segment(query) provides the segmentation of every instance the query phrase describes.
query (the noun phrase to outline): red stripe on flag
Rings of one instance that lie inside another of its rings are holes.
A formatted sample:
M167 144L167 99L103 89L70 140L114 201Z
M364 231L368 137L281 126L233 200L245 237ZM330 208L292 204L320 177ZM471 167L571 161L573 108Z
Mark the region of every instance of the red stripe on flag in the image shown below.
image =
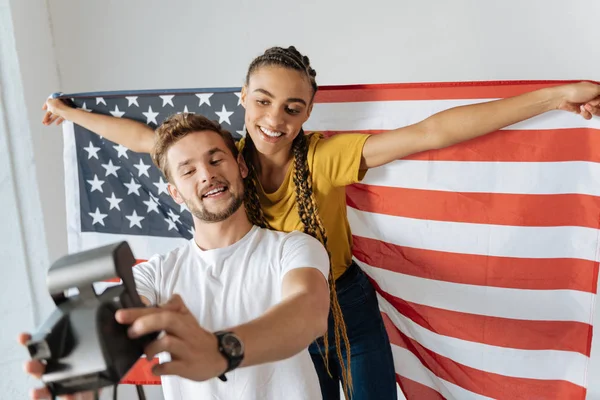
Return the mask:
M420 83L390 84L379 84L336 86L322 86L315 96L315 102L320 103L345 102L385 101L404 100L433 100L456 99L489 99L509 97L519 95L531 91L577 81L487 81L483 82L442 82Z
M524 378L510 377L483 371L460 364L446 357L440 355L425 348L418 342L408 337L398 330L386 314L382 313L384 321L391 343L411 351L421 362L425 366L438 377L472 392L493 398L520 399L548 399L552 398L573 399L585 399L586 389L570 382L557 380L543 380Z
M353 235L353 255L361 261L374 267L409 275L430 279L464 284L521 289L558 290L562 289L596 293L598 277L598 262L576 259L537 259L502 257L497 257L486 255L473 255L403 247Z
M158 364L158 359L154 357L153 361L149 361L145 358L141 358L128 372L121 381L122 384L150 385L160 385L161 383L160 377L153 375L151 370L154 365Z
M566 129L538 130L503 130L479 137L457 145L437 150L432 150L407 156L403 160L442 161L468 161L541 162L583 161L600 162L600 153L594 150L600 147L600 129L586 128L564 128ZM386 131L378 130L359 130L354 132L375 135ZM347 131L326 131L322 133L327 137Z
M428 400L446 400L440 393L429 387L407 378L397 374L396 379L404 395L407 399Z
M400 313L422 327L438 334L478 343L502 347L527 350L553 350L578 352L589 357L590 353L592 336L592 326L581 322L565 321L545 321L521 320L480 315L465 313L437 308L418 304L401 299L381 290L377 283L371 280L378 293L388 301Z
M600 227L600 197L581 194L555 194L551 195L535 194L510 194L492 193L454 192L355 184L347 187L347 204L356 209L373 213L428 220L518 226L552 227L557 226L579 226L597 229ZM400 201L389 201L389 199L397 199Z

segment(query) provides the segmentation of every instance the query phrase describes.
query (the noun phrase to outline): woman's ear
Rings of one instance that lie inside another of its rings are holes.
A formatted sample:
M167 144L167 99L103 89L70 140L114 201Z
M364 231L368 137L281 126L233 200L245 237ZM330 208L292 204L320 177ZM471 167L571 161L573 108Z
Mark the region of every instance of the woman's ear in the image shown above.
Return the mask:
M246 103L247 91L247 85L244 85L242 88L240 98L240 102L243 107L246 108L245 103Z

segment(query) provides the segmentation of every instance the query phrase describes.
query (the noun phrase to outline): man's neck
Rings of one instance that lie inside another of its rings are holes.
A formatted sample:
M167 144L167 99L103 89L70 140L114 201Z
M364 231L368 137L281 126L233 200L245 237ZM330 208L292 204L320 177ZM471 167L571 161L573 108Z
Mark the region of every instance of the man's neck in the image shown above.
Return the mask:
M195 234L194 238L197 245L203 250L209 250L227 247L235 243L240 240L251 230L253 226L249 221L243 204L235 213L225 220L220 222L209 223L199 220L194 216L194 222Z

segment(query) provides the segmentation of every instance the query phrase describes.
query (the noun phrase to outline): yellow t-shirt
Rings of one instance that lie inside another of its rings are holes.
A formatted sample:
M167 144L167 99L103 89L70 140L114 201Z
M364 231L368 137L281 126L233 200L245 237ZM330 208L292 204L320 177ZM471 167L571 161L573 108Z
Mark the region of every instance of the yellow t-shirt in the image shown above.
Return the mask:
M351 262L351 254L352 240L350 227L347 218L345 186L361 181L367 170L360 170L361 157L364 144L369 135L356 133L339 134L326 138L320 134L316 133L308 135L308 163L312 178L313 194L315 198L321 220L326 230L333 274L335 279L342 275ZM281 185L274 193L265 193L261 185L257 188L258 194L265 218L273 229L286 232L296 230L303 231L303 225L298 214L296 203L295 187L292 174L294 170L292 162ZM243 140L237 143L240 149L243 144Z

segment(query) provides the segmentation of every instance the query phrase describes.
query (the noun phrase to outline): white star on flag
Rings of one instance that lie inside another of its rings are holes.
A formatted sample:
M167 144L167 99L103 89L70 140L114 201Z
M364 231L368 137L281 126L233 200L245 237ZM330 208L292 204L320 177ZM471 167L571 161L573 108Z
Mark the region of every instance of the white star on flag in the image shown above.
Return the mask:
M124 187L125 185L128 189L128 195L134 193L139 196L139 189L141 186L141 185L136 183L133 177L132 178L130 183L124 183Z
M167 191L168 183L164 181L162 177L159 177L159 182L153 182L153 183L158 189L158 193L159 195L163 193L168 194L168 189Z
M170 218L171 219L175 222L179 222L180 216L176 214L171 210L170 209L168 213L167 213Z
M129 229L130 228L134 227L132 226L137 226L140 228L142 228L141 223L141 221L146 217L138 216L135 210L134 209L132 215L126 215L126 218L129 219L130 223Z
M128 155L127 153L128 149L126 147L119 144L120 145L115 145L113 146L118 153L118 158L123 157L127 159L128 159Z
M141 113L147 118L147 124L149 124L152 122L157 125L158 125L156 118L159 114L159 113L153 111L150 105L148 111L149 112L145 112Z
M110 114L114 116L115 117L120 118L126 113L119 110L118 105L115 105L115 110L111 111L110 110Z
M97 105L101 103L105 105L105 106L107 105L105 101L102 97L96 97L96 105Z
M83 149L88 152L88 160L92 158L93 157L97 159L99 159L97 153L100 149L101 148L93 146L91 140L88 147L84 147Z
M99 180L97 175L95 174L93 180L87 180L87 182L91 185L91 189L90 192L94 192L96 190L103 192L102 186L104 182L104 181Z
M152 165L147 165L143 163L142 159L140 157L139 164L134 164L133 166L138 169L138 177L140 177L143 175L149 177L148 170L151 166Z
M158 204L160 203L159 198L155 197L151 192L148 192L149 196L152 200Z
M165 218L165 220L168 224L168 230L176 229L176 225L174 221L169 218Z
M91 109L87 109L86 103L85 101L80 109L87 112L92 112L92 110Z
M219 124L224 123L222 122L227 122L227 124L231 125L229 118L234 112L232 110L231 112L226 110L225 105L223 105L222 108L223 109L219 112L215 112L219 117Z
M137 101L138 97L139 96L130 96L125 98L128 100L128 107L129 107L133 105L139 107L139 105Z
M99 208L97 207L95 212L93 213L89 212L88 214L93 218L93 220L92 224L95 225L96 223L100 223L103 226L105 226L104 222L104 218L106 218L107 214L104 214L100 213Z
M241 105L241 92L235 92L237 93L233 93L238 97L238 101L237 105Z
M159 213L158 207L158 203L156 202L152 196L150 196L149 200L143 201L143 202L147 207L147 212L148 214L152 211Z
M120 207L119 203L123 200L115 197L115 193L113 192L111 196L112 197L107 197L106 200L110 203L110 207L109 210L111 210L114 208L115 208L120 211Z
M240 136L245 137L246 135L246 130L245 125L244 123L242 130L236 131Z
M110 159L108 164L102 164L102 167L105 168L106 172L105 176L112 175L113 175L116 177L118 177L116 171L120 169L122 167L113 165L112 160L111 161Z
M206 104L211 107L210 98L213 94L214 93L200 93L195 95L200 99L199 104L200 107L202 104Z
M195 112L192 112L188 111L187 105L183 108L185 109L181 112L176 113L179 114L183 114L181 113L187 114L185 113L195 114Z
M173 95L161 95L160 97L163 101L162 107L163 106L164 108L167 104L173 107L174 107L172 100L175 96Z
M180 213L183 213L185 211L190 212L189 209L185 203L181 203L180 206Z

